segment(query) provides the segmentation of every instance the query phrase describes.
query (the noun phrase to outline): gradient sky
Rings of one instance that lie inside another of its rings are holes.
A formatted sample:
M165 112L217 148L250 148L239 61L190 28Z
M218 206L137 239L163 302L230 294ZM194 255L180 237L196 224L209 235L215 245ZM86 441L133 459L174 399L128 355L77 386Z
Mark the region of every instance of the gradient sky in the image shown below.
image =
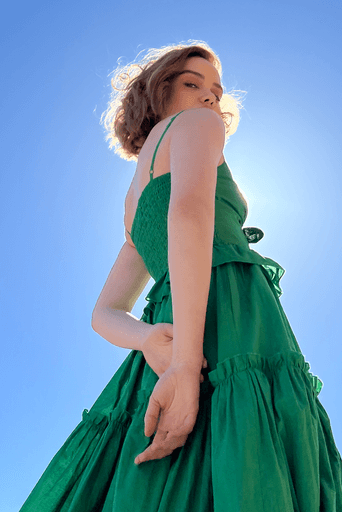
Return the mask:
M245 226L258 226L266 236L251 248L281 264L287 270L281 281L283 292L281 302L312 373L325 382L319 398L328 413L337 447L342 451L341 374L341 280L340 264L342 252L341 217L341 112L341 37L342 7L340 1L270 1L160 2L72 2L64 0L57 2L8 3L1 19L1 56L2 60L1 101L2 112L1 189L1 327L1 475L0 512L17 512L50 461L80 420L84 407L89 409L130 351L113 346L91 329L91 314L102 287L124 241L124 199L136 167L109 151L99 119L106 107L110 91L109 73L120 63L124 65L151 49L192 40L203 40L217 52L223 67L222 81L226 87L247 91L239 128L225 147L224 155L235 180L248 201L249 213ZM132 312L137 318L141 317L148 291L155 282L151 279Z

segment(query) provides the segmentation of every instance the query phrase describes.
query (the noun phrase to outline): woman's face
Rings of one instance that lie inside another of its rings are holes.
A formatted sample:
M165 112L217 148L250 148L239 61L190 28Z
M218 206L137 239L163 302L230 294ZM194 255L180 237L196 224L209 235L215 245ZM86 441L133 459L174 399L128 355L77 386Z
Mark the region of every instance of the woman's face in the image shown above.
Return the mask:
M181 74L177 76L173 83L173 89L169 107L166 114L162 119L174 115L183 110L198 108L211 108L221 115L221 111L219 101L222 97L223 91L220 85L220 79L219 74L215 67L208 61L201 57L191 57L186 61Z

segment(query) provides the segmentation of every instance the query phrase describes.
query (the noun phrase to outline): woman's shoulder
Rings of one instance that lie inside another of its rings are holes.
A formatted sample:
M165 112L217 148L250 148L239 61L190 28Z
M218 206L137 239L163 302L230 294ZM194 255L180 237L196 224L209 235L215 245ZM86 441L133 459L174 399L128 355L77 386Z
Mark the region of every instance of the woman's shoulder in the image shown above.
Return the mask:
M212 109L207 107L199 107L197 108L193 108L184 110L177 114L169 117L171 118L175 118L173 122L174 125L178 124L187 123L193 124L199 121L208 122L217 122L220 124L224 125L222 118L219 113Z
M214 153L220 152L220 159L223 152L225 141L225 125L220 115L216 112L207 108L194 108L185 111L175 119L170 135L170 159L174 158L174 151L187 154L191 151L193 157L200 158L202 153L210 150ZM183 157L180 153L179 158ZM187 115L182 117L183 113Z

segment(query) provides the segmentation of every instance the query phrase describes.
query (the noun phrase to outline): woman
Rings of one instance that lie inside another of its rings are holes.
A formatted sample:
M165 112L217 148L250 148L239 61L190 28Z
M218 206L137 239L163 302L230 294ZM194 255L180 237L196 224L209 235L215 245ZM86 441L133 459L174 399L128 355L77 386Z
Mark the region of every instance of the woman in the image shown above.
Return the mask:
M132 350L89 411L85 410L81 421L52 460L20 511L93 511L224 512L323 512L342 511L342 460L334 441L329 418L317 397L324 383L311 373L280 303L281 290L279 282L285 271L278 263L250 249L249 244L260 241L264 233L258 228L242 228L247 216L247 204L232 176L223 154L226 138L236 130L239 118L237 100L223 93L220 61L205 42L192 45L180 45L156 51L134 77L119 96L114 92L103 122L109 131L110 145L120 144L118 152L124 159L137 161L136 171L125 201L125 241L94 308L92 322L93 329L112 344ZM156 280L147 297L148 303L140 320L129 314L151 276Z

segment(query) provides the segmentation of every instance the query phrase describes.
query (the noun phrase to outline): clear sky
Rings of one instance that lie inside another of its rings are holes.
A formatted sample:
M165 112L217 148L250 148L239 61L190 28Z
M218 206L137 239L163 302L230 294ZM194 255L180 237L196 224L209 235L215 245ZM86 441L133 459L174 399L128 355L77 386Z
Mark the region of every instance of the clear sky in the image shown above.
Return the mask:
M250 248L279 262L287 270L281 281L283 292L281 302L312 373L325 382L319 397L329 415L336 444L342 451L341 374L341 280L340 264L342 252L341 217L342 108L341 91L341 35L342 9L340 1L294 0L279 2L260 0L218 1L213 3L188 1L98 2L61 0L57 2L40 1L8 3L1 17L1 217L1 411L1 512L17 512L50 461L80 420L84 407L89 409L130 351L114 347L91 329L91 314L102 287L124 241L124 199L135 170L135 163L124 161L108 149L99 121L110 94L110 74L120 57L122 65L133 61L139 52L176 43L203 39L219 54L223 68L222 81L226 87L247 91L239 128L224 149L225 158L250 207L245 226L257 226L265 232L264 239ZM137 318L141 317L148 291L155 282L151 279L132 312Z

